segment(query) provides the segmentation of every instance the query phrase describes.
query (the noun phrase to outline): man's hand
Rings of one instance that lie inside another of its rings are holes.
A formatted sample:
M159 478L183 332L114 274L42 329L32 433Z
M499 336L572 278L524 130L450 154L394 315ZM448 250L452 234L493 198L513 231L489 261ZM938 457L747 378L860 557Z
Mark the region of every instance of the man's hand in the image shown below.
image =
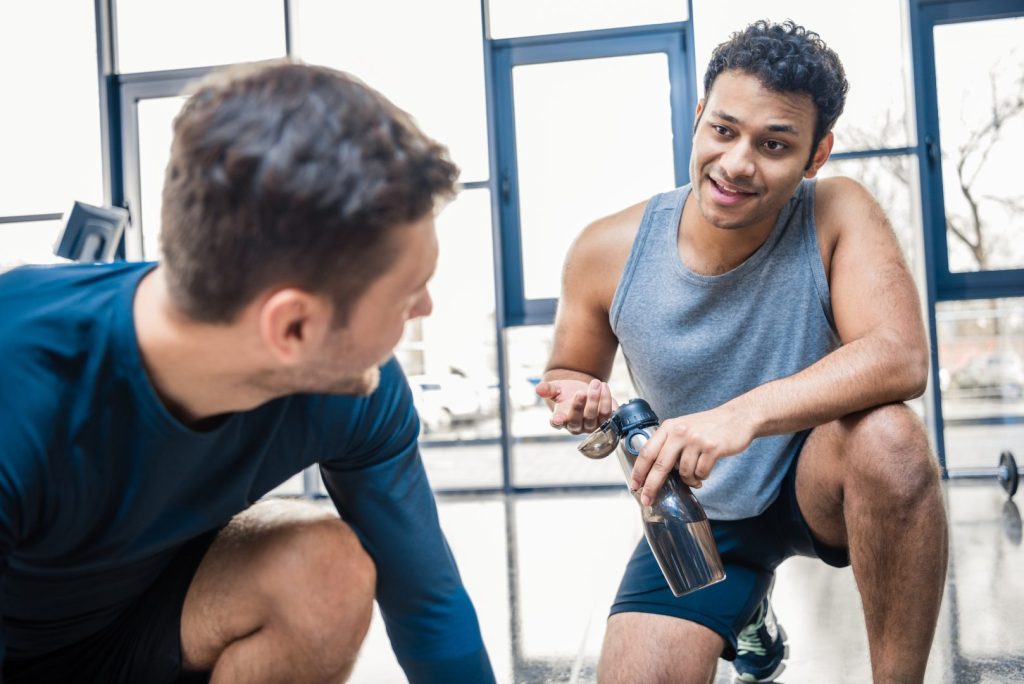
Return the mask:
M753 427L745 417L733 409L724 405L715 409L666 420L640 451L634 466L629 486L632 491L640 491L642 505L650 505L673 468L677 468L683 482L692 487L699 488L703 480L707 479L718 459L736 454L746 449L753 439Z
M610 417L617 405L612 397L607 383L595 379L588 383L573 378L540 382L535 389L538 395L548 401L553 408L550 423L555 428L565 428L572 434L590 433Z

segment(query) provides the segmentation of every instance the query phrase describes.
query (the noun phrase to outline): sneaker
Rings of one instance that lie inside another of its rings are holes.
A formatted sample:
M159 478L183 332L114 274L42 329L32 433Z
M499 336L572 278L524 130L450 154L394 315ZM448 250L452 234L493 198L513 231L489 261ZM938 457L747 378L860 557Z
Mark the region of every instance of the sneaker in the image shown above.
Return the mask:
M784 660L789 656L787 636L782 626L778 624L767 596L760 605L752 620L738 635L737 652L734 665L737 674L736 681L743 682L773 682L785 668Z

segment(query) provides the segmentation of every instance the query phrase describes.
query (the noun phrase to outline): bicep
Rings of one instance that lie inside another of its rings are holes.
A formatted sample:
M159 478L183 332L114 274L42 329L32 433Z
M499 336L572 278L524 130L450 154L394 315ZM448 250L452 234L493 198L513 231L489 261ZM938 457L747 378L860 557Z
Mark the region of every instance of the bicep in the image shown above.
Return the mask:
M845 187L846 195L837 205L839 215L836 219L841 226L830 264L830 286L832 305L838 333L845 344L880 330L890 331L908 344L926 346L918 292L896 236L884 212L875 199L861 185L851 182Z
M609 321L609 309L624 261L623 251L608 226L590 226L574 243L567 256L562 278L562 291L556 315L551 356L547 370L559 369L580 372L606 381L609 377L618 343Z

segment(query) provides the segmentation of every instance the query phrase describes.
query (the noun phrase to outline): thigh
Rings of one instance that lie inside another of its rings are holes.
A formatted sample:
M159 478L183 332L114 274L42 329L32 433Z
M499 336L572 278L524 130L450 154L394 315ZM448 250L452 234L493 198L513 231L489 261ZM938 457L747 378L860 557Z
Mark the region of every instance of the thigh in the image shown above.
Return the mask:
M698 623L657 614L626 612L613 615L608 622L598 670L598 683L603 684L632 684L638 682L649 684L683 684L694 683L705 684L712 680L724 642L722 636Z
M325 627L337 621L339 612L348 608L336 598L348 591L373 594L373 580L364 570L373 566L355 535L332 508L295 500L266 500L237 515L219 534L200 564L186 595L181 618L182 657L186 669L209 669L229 644L281 619L321 624ZM308 634L307 624L288 624L285 630ZM323 592L325 584L333 588L332 592Z
M635 613L671 618L670 623L692 623L717 636L715 657L734 658L738 634L745 626L770 587L773 575L769 568L741 560L729 550L737 547L735 537L746 528L744 521L724 522L712 521L712 528L722 557L726 576L724 580L681 597L674 596L668 586L646 540L641 540L629 562L611 610L613 620L618 614ZM654 646L653 642L649 652L671 659L673 653L688 653L688 649L680 649L677 641ZM613 630L605 643L611 648L618 632ZM671 640L671 630L660 630Z
M799 455L795 491L800 511L817 540L831 547L844 548L848 547L847 524L844 514L844 505L850 492L865 492L870 496L887 496L891 493L902 494L902 488L926 480L933 480L937 472L924 427L912 410L903 403L880 406L854 413L814 428Z
M842 453L844 438L844 428L841 419L813 428L798 456L794 488L795 498L800 514L816 540L830 547L846 548L848 543L843 512L843 470Z

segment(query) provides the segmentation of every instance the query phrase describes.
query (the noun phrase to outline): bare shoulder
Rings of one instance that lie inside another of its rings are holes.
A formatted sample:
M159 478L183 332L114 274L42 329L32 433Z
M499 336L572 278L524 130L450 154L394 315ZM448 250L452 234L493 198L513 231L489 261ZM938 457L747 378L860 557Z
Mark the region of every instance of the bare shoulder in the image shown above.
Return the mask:
M841 230L848 225L861 222L867 219L886 222L884 212L870 191L858 181L848 177L838 176L818 180L815 200L816 220L836 230Z
M872 194L862 183L849 177L837 176L819 180L816 185L815 206L815 220L818 238L826 273L830 272L830 267L836 248L843 237L855 233L861 235L879 231L890 234L892 230L884 211Z
M625 251L627 256L639 228L647 204L645 200L620 211L598 219L584 228L574 242L570 253L591 258L605 258L607 254Z
M596 220L583 229L570 247L565 266L564 288L585 288L588 293L598 297L602 304L609 306L629 255L647 204L647 200Z

